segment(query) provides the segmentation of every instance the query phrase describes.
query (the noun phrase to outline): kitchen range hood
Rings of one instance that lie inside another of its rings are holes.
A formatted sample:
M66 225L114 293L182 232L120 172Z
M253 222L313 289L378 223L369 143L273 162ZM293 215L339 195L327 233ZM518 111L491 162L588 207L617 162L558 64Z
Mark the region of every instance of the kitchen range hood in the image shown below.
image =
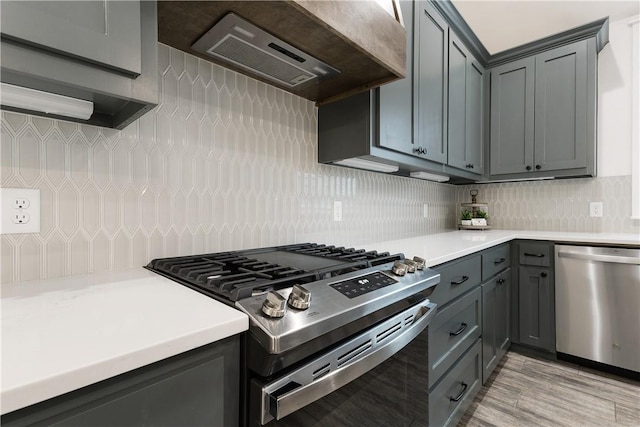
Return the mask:
M232 1L168 1L157 1L158 19L158 41L165 44L259 80L320 104L327 103L406 77L406 34L397 0L355 1L293 0L265 1L260 0Z
M234 14L229 13L204 35L192 46L194 50L210 55L229 64L240 67L249 72L253 72L273 82L292 87L312 82L320 78L329 78L339 74L338 70L281 40Z

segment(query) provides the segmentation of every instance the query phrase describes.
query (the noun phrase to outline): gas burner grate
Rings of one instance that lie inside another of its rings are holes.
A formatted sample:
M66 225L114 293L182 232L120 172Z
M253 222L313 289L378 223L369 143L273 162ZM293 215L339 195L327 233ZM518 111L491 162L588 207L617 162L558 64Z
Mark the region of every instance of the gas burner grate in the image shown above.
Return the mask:
M148 264L146 268L221 300L227 302L249 297L253 294L290 287L296 284L305 284L318 280L390 262L405 258L402 254L391 255L387 252L366 251L349 248L308 243L296 245L291 245L260 249L171 258L155 259ZM292 265L282 265L288 262Z

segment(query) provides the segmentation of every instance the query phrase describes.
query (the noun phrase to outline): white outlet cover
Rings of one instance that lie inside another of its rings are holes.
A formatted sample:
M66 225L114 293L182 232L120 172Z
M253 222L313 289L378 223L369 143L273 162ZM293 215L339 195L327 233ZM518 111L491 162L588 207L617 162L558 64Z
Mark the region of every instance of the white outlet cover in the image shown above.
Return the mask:
M598 218L603 216L603 203L601 202L590 202L590 217L593 217Z
M341 221L342 221L342 202L340 201L334 201L334 221L338 222Z
M40 189L0 188L0 234L40 233ZM25 223L15 223L12 218L17 214L26 214L29 220ZM28 208L20 209L16 207L16 200L23 200L28 199Z

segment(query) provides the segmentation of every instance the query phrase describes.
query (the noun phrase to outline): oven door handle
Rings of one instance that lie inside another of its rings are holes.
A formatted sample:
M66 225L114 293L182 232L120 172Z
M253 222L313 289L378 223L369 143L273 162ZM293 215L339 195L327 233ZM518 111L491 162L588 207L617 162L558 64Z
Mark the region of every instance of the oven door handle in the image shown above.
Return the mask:
M364 344L347 354L357 353L358 348L364 349L335 369L330 369L328 373L315 379L309 378L305 381L300 379L309 376L303 370L308 367L310 371L317 366L325 364L327 359L334 353L344 352L343 347L350 345L348 343L331 352L320 359L274 382L262 387L262 425L274 419L279 420L301 408L320 399L371 370L398 352L413 340L426 329L436 311L433 302L426 305L415 306L391 319L405 319L407 315L413 315L415 320L399 334L389 341L384 340L383 332L379 330L384 328L377 327L358 336L349 342L365 341L365 343L373 341L368 349ZM340 356L335 360L329 363L332 368L340 361ZM382 326L392 322L386 321ZM371 338L367 342L368 334Z

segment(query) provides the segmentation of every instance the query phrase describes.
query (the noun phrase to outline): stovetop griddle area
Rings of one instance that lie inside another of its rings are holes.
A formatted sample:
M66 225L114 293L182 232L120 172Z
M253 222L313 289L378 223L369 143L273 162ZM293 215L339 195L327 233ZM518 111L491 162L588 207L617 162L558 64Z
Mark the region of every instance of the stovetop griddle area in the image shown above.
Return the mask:
M157 259L151 261L146 268L186 285L226 303L249 297L255 294L290 287L296 284L303 284L386 263L404 259L402 254L392 255L386 252L369 251L310 243L306 243L243 251L238 251L191 256Z

